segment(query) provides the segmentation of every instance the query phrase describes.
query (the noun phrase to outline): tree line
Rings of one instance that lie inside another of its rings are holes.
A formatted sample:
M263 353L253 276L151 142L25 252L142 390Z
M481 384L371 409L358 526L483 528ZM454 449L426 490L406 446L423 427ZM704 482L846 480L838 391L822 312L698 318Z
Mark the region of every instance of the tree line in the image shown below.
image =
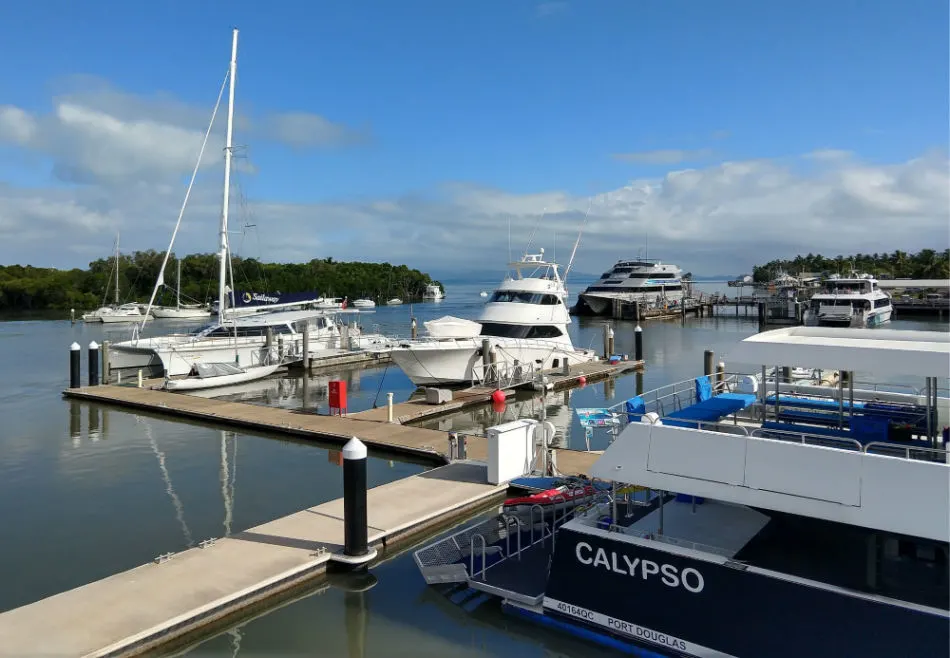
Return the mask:
M839 255L832 258L811 254L804 256L800 255L791 260L783 259L774 260L753 268L753 279L757 282L765 282L773 279L781 272L794 276L804 272L821 275L837 274L848 275L853 270L859 273L867 273L883 278L946 279L950 278L950 249L946 249L941 252L931 249L923 249L915 254L897 250L890 253L856 254L852 256Z
M438 282L419 270L388 263L338 262L330 258L312 260L307 263L264 263L252 258L232 257L234 289L273 293L314 292L331 297L368 298L380 302L397 296L407 302L420 299L426 285ZM87 310L115 302L115 257L94 260L87 268L65 270L18 265L0 266L0 311L65 309ZM149 301L165 253L149 250L120 256L118 282L120 303ZM181 258L181 303L208 302L217 299L218 261L216 254L193 254ZM156 298L155 304L174 305L177 282L178 259L172 254L164 272L164 285Z

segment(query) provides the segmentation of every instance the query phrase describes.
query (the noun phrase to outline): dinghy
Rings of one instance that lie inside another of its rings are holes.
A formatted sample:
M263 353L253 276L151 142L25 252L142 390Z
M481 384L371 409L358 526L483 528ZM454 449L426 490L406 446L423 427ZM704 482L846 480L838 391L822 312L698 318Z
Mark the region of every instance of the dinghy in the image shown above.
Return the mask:
M228 363L195 363L190 373L185 378L177 379L166 379L164 389L171 391L196 390L242 383L264 378L274 373L281 366L278 364L241 367Z
M563 514L581 504L588 502L592 502L598 491L593 485L579 479L566 479L556 486L533 494L510 498L505 501L503 507L503 513L515 515L526 519L530 517L534 508L536 515L547 514Z

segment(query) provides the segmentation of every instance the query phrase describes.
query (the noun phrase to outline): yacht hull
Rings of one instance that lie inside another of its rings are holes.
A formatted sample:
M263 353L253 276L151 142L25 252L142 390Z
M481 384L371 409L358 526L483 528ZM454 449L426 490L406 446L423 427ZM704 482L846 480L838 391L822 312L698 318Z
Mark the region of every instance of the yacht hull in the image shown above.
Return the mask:
M105 323L131 323L140 322L146 317L140 314L135 315L103 315L98 318L98 321Z
M615 293L581 293L579 296L595 315L611 314L614 300L620 300L625 303L638 302L642 304L654 304L659 296L655 293L628 293L619 292ZM660 298L668 302L678 302L683 299L683 291L670 291Z
M898 655L945 655L948 647L946 611L907 605L892 599L867 595L752 567L738 568L717 557L691 551L658 549L656 542L635 542L614 539L605 531L582 532L560 529L541 605L518 605L508 601L509 611L611 646L644 648L660 655L707 656L749 658L756 656L787 658L805 655L854 655L879 657ZM726 622L722 614L741 621L741 628Z
M390 356L416 386L481 382L483 370L481 351L482 336L475 339L412 343L404 343L393 348ZM565 359L572 365L589 362L596 359L596 354L587 350L578 350L562 344L551 342L494 338L490 340L496 354L496 361L501 369L513 369L516 361L525 366L533 366L535 370L561 367Z
M871 328L889 323L892 317L892 307L885 307L860 314L839 314L815 312L810 310L806 312L803 323L807 326L829 326L863 328Z
M206 309L194 308L153 308L151 312L154 317L160 319L194 319L207 318L211 317L211 311Z
M161 368L165 376L171 377L187 375L195 362L213 363L218 362L235 363L242 366L260 365L267 352L263 339L252 340L242 339L191 340L185 337L176 342L172 336L154 339L141 339L123 344L114 344L110 350L110 366L115 369L134 368ZM283 357L301 354L302 337L283 341Z

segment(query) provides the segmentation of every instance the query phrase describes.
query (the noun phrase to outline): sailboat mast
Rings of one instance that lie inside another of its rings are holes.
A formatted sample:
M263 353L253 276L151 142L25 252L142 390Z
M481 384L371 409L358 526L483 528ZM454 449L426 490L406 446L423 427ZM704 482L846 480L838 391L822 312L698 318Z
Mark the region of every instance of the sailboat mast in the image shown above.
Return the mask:
M179 258L178 262L177 281L176 304L176 308L180 310L180 297L181 275L181 261Z
M116 247L116 257L115 270L116 274L115 287L115 304L118 305L119 303L119 265L120 261L119 250L119 239L121 233L117 232Z
M224 188L220 231L219 258L219 318L222 322L225 316L226 278L228 247L228 223L230 180L232 152L235 82L237 61L238 30L234 28L233 33L232 50L229 75L229 97L225 152Z

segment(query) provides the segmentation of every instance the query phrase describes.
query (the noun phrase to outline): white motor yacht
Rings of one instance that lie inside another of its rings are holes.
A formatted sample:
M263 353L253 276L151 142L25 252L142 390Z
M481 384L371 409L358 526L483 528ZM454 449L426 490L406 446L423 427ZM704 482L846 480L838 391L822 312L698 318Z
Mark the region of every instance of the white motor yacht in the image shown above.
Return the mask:
M821 290L812 297L804 316L804 321L807 326L833 325L866 328L878 326L889 322L893 312L890 296L879 288L877 280L868 274L859 274L852 272L849 277L841 277L833 275L823 282Z
M636 301L642 304L655 304L677 302L683 299L682 271L676 265L663 263L657 260L639 258L634 260L620 260L596 282L579 295L579 302L586 305L595 316L610 313L614 299L628 303Z
M569 364L585 363L597 359L594 351L575 348L567 332L571 320L564 302L567 294L557 264L544 261L543 248L539 254L525 255L520 261L509 264L511 271L486 304L476 323L449 317L426 323L429 337L421 340L400 342L392 351L392 358L415 385L472 383L485 380L522 366L537 370L561 367L566 360ZM486 374L483 351L485 343L494 355L495 370Z
M376 305L374 301L366 298L363 298L354 300L352 304L354 308L363 308L361 309L370 308L375 308Z
M438 301L444 299L445 295L444 292L439 284L431 284L427 285L423 294L423 301Z

